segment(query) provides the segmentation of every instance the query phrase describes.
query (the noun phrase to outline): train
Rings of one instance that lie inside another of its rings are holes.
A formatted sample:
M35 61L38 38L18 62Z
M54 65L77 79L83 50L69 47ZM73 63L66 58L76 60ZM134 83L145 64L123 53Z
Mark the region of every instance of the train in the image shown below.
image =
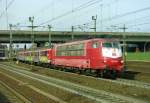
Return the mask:
M122 72L124 68L123 62L122 51L119 41L115 39L106 39L98 38L96 39L92 39L77 41L67 43L59 44L54 45L52 48L41 49L33 50L29 50L19 51L17 54L17 60L20 61L27 62L31 63L48 65L51 67L57 67L65 69L65 68L70 69L74 71L95 73L96 75L100 77L104 77L109 75L110 77L115 78L117 77L117 74Z
M4 60L8 59L8 54L7 45L1 45L0 43L0 60Z

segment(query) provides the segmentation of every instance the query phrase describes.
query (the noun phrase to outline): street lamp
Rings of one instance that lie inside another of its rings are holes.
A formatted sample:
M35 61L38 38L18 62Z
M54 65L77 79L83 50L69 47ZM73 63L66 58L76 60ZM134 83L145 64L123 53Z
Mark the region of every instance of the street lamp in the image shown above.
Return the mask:
M126 68L126 33L125 35L126 29L129 29L127 28L126 28L125 23L122 28L118 28L121 29L122 29L124 33L123 36L123 55L124 65L125 70Z
M94 27L92 28L89 29L94 29L95 35L92 37L96 37L96 26L97 14L96 16L92 16L92 20L94 21Z
M71 38L73 42L74 39L74 33L73 35L74 30L74 26L71 27L72 33Z
M33 17L29 17L29 22L31 22L31 26L32 30L31 35L31 41L33 47L34 44L34 38L33 29L34 29L33 25L34 19L34 15Z
M10 24L9 23L10 33L10 38L9 51L9 58L12 59L12 26L14 25Z
M97 14L96 16L92 16L92 20L94 21L94 28L91 28L94 29L94 32L96 32L96 26Z
M34 15L33 17L29 17L29 22L31 22L31 26L32 30L31 34L31 38L32 48L31 46L32 52L33 50L34 46L33 48L34 44L34 38L33 29L34 29L33 25L34 19ZM32 67L33 61L32 59L31 62L31 69ZM33 60L33 55L33 54L31 52L31 56Z

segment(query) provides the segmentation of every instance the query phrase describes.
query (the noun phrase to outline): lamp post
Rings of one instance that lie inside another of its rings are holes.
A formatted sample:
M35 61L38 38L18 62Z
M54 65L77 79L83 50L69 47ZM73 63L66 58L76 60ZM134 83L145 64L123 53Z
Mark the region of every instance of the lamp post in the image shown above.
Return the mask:
M34 44L34 36L33 31L34 27L33 25L34 19L34 15L33 17L29 17L29 22L31 22L31 30L32 28L31 37L31 41L33 47Z
M125 23L122 28L119 29L122 29L124 33L123 36L123 55L124 65L125 70L126 68L126 34L125 36L126 29L129 29L127 28L126 28Z
M71 27L72 33L71 38L73 42L74 39L74 33L73 35L74 30L74 26Z
M34 29L33 25L34 19L34 15L33 17L29 17L29 22L31 22L31 30L32 28L31 35L31 41L32 47L31 48L33 52L34 46L33 48L34 44L34 38L33 29ZM31 59L32 57L31 62L31 67L32 69L33 59L32 61L33 57L33 54L31 52Z
M49 48L51 48L51 30L52 26L50 25L48 25L49 33Z
M94 21L94 28L91 28L94 29L94 32L96 32L96 26L97 14L96 16L92 16L92 20Z
M9 40L10 38L9 51L9 57L11 61L12 58L12 26L14 25L10 24L9 23L10 32L10 36Z
M93 37L97 36L96 35L96 26L97 14L96 16L92 16L92 20L94 21L94 27L89 29L94 29L95 35Z

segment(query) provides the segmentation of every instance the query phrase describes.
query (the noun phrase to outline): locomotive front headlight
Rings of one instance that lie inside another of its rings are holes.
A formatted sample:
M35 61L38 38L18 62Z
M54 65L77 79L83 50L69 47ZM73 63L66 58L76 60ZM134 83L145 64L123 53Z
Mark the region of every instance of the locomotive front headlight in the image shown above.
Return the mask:
M123 59L122 61L121 59L121 63L124 63Z
M104 56L104 61L102 62L106 63L107 61L105 57Z
M106 63L107 62L104 58L104 63Z

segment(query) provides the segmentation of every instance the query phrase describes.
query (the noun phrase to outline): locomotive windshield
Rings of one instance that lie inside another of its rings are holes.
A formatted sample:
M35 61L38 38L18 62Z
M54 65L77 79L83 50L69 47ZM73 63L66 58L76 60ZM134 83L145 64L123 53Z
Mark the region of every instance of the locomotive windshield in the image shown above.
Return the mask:
M123 56L122 55L121 46L120 48L120 43L118 42L106 42L102 43L102 53L104 57L108 57L115 58Z
M110 48L119 48L119 43L117 42L106 42L102 44L103 47Z
M108 42L104 42L106 43L103 43L103 47L110 48L112 48L112 43Z

